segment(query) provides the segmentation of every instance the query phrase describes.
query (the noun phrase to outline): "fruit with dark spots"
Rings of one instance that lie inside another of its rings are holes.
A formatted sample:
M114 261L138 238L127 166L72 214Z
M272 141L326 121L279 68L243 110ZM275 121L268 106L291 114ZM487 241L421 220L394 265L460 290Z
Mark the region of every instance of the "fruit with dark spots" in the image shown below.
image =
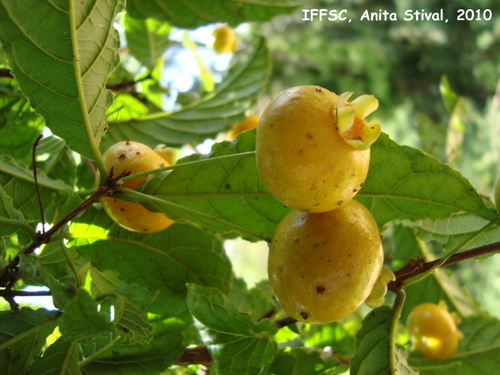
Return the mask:
M354 199L335 210L324 213L311 213L292 211L284 218L278 226L270 246L268 265L269 281L275 295L286 312L295 319L308 323L323 324L339 320L351 314L368 298L381 272L383 264L383 252L378 227L371 214L364 206Z
M103 155L103 161L106 168L113 171L114 177L119 176L125 173L134 174L170 165L163 157L144 144L131 141L126 141L117 143L109 148ZM113 220L123 227L136 232L149 233L157 232L170 226L174 221L165 216L163 213L153 212L147 209L139 203L131 202L111 197L106 197L101 200L103 207ZM148 176L143 176L126 181L120 186L122 187L134 190Z
M351 200L363 185L367 175L370 158L370 146L377 138L380 133L380 124L376 122L365 123L364 118L378 107L378 101L373 96L363 95L348 104L349 93L338 95L318 86L307 85L294 87L283 91L271 100L261 115L256 136L256 155L258 171L263 181L273 196L285 205L295 210L307 212L326 212L336 209Z

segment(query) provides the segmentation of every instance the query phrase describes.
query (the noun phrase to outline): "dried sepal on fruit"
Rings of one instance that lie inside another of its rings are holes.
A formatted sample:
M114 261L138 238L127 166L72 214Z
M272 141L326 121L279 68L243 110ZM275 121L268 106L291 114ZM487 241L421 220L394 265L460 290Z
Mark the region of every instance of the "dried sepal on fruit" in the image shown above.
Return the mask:
M364 119L378 108L378 100L372 95L361 95L350 103L347 100L352 96L352 92L340 94L334 109L334 118L340 134L344 141L353 147L359 150L367 150L377 139L381 132L381 126L379 121L373 121L366 123Z
M381 306L385 300L385 296L388 290L388 282L396 280L395 274L390 269L385 266L383 266L380 274L370 294L365 302L369 307L374 308Z
M103 161L106 168L113 171L113 176L119 176L125 173L132 174L140 173L170 165L164 158L149 147L141 143L130 141L123 141L115 144L108 149L103 155ZM153 233L164 229L171 225L174 221L165 216L163 213L150 211L140 204L111 197L100 199L104 209L113 220L123 227L132 231L144 233ZM139 185L148 176L144 176L124 181L121 187L135 190Z

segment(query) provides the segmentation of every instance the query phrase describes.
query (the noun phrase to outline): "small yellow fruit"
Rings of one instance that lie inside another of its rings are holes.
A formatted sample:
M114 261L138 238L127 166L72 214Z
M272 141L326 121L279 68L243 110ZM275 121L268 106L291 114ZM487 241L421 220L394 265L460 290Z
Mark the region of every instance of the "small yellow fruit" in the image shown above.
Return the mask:
M231 130L228 134L230 139L234 139L236 136L244 131L250 130L256 128L259 122L260 116L256 114L250 114L250 115L246 117L243 121L234 124Z
M147 146L137 142L125 141L117 143L109 148L103 155L103 161L105 166L109 171L113 166L113 175L118 176L126 172L133 174L142 172L170 165L164 158ZM174 221L168 218L162 213L149 211L139 203L131 202L111 197L106 197L101 200L102 205L111 218L120 225L125 228L134 231L144 233L154 233L166 228L171 225ZM126 181L120 186L134 190L148 176L144 176Z
M278 226L270 247L268 266L269 281L274 293L284 310L291 316L299 321L317 324L323 324L339 320L353 313L369 296L381 272L383 264L383 250L377 225L369 211L359 202L353 200L336 210L317 214L295 211L291 211Z
M160 155L167 163L166 165L174 165L177 159L177 152L175 149L164 144L160 144L155 147L154 152Z
M213 49L218 53L225 53L237 50L236 49L236 36L233 29L229 26L225 25L215 29L212 34L216 38L213 45Z
M413 343L417 351L422 355L430 359L441 360L449 358L456 350L462 334L457 328L455 318L448 311L445 303L442 300L439 304L429 303L423 303L415 307L408 316L407 325Z
M309 212L327 212L333 210L350 201L364 184L368 172L370 157L370 146L377 138L380 133L380 124L376 122L365 123L363 119L377 108L379 102L373 96L362 95L350 103L346 102L352 93L346 93L339 96L323 88L316 86L309 85L290 88L282 92L270 102L264 110L257 128L256 147L257 165L261 178L273 196L285 205L295 210Z

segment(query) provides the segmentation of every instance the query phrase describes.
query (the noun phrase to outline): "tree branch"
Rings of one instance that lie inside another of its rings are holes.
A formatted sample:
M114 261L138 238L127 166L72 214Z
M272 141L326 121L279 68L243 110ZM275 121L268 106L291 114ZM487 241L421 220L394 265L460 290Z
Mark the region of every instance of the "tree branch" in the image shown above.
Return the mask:
M1 68L0 71L0 78L6 78L13 79L14 77L10 69L5 68Z
M441 258L430 262L425 262L425 258L411 259L403 268L395 272L396 280L389 282L387 290L396 291L404 287L404 283L407 279L425 272L435 265L443 261ZM442 263L440 267L444 267L466 260L493 253L500 251L500 242L496 242L491 244L485 245L480 247L457 253Z
M55 234L71 220L104 197L112 195L115 190L119 187L118 182L123 176L121 175L116 177L110 176L109 180L87 199L79 205L54 225L47 231L43 233L38 233L38 239L30 243L23 251L23 255L30 255L39 247L50 242L54 234ZM4 288L4 294L0 294L11 306L15 311L18 307L13 299L13 296L8 294L12 289L16 282L21 277L19 267L21 256L17 255L4 268L0 270L0 287Z

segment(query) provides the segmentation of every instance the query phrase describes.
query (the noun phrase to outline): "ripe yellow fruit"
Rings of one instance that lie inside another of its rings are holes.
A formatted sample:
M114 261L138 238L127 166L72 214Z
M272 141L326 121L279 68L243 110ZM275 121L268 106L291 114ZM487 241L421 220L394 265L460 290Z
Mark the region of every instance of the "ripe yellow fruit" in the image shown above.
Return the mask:
M353 313L369 296L381 272L383 264L383 250L377 225L369 211L359 202L353 200L336 210L317 214L295 211L291 211L278 226L270 247L268 263L268 271L269 281L274 293L284 310L291 316L299 321L317 324L323 324L339 320Z
M215 29L212 34L216 38L213 45L213 49L218 53L225 53L237 50L236 49L236 36L232 27L225 25Z
M243 121L236 123L232 126L232 128L228 134L230 138L234 139L237 135L245 131L250 130L256 128L259 122L260 116L256 114L250 114L250 115L246 117Z
M339 96L319 86L306 85L287 89L271 100L263 112L257 129L256 146L257 165L261 178L273 196L285 205L295 210L309 212L327 212L333 210L350 201L364 184L368 172L370 157L370 146L377 138L380 133L380 124L376 122L365 123L363 119L377 108L379 102L373 96L363 95L350 103L346 102L352 93L346 93Z
M443 300L439 304L429 303L424 303L417 306L412 310L408 317L407 326L416 350L422 355L429 359L441 360L449 358L456 350L462 334L457 328L457 317L450 314Z
M164 158L147 146L137 142L126 141L117 143L109 148L103 155L103 161L105 166L109 171L113 166L113 175L118 176L126 172L133 174L142 172L170 165ZM111 197L106 197L101 200L102 205L111 218L120 225L125 228L136 232L147 233L154 233L166 228L171 225L174 221L168 218L162 213L149 211L139 203L131 202ZM120 186L134 190L147 176L132 179L125 182Z

